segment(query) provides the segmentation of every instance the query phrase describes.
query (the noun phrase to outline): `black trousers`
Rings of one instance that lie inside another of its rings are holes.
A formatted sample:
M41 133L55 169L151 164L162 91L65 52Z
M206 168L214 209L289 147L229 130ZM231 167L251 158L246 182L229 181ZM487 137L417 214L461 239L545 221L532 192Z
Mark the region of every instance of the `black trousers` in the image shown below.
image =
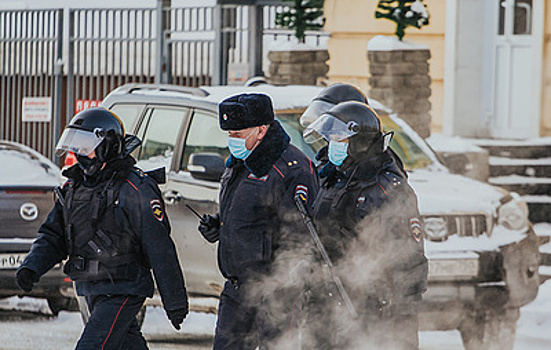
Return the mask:
M271 298L264 298L251 297L250 285L236 286L230 282L226 282L220 298L213 350L254 350L258 345L261 350L270 349L296 349L298 342L298 317L293 302L288 299L275 296Z
M136 316L145 301L145 297L141 297L126 295L115 295L111 296L103 295L86 297L87 304L90 311L90 317L76 346L76 350L118 350L127 349L135 350L148 349L146 342L141 332L137 321Z

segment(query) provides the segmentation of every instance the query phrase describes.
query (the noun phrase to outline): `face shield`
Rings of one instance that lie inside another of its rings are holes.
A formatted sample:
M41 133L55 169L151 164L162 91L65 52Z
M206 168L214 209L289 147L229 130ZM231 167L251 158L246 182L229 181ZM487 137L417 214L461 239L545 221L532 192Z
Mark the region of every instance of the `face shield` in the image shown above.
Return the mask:
M355 135L359 132L359 124L353 121L346 123L335 117L329 114L324 114L312 123L304 130L303 135L305 142L310 143L314 143L322 138L329 142L330 141L341 141Z
M302 126L306 127L315 121L323 114L330 110L335 104L320 100L314 100L305 111L300 118L300 122Z
M70 151L78 155L88 156L105 138L106 134L102 129L98 128L93 131L88 131L76 128L66 127L56 147L56 155L59 156L63 155L66 151Z

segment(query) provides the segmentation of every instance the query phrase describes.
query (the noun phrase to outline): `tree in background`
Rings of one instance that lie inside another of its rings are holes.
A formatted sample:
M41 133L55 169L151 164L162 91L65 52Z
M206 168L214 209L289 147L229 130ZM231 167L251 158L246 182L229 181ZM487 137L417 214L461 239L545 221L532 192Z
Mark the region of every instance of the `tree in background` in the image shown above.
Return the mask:
M301 44L305 42L305 34L306 30L318 30L324 27L325 22L325 18L323 18L323 10L324 0L294 0L294 4L290 6L289 10L276 14L276 24L282 27L290 29L295 31L295 35Z
M422 0L380 0L378 4L378 9L375 13L375 18L384 18L396 22L397 28L395 33L401 42L405 34L405 29L410 26L418 28L429 24L429 18L430 16L426 7Z

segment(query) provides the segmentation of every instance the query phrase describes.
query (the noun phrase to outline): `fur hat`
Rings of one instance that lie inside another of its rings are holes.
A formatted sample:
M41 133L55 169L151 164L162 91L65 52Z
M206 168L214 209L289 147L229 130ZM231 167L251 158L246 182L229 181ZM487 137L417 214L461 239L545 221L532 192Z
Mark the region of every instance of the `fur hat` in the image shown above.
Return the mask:
M256 93L242 94L229 97L222 101L219 105L219 122L221 130L240 130L262 125L271 124L274 120L274 112L271 98L268 95Z

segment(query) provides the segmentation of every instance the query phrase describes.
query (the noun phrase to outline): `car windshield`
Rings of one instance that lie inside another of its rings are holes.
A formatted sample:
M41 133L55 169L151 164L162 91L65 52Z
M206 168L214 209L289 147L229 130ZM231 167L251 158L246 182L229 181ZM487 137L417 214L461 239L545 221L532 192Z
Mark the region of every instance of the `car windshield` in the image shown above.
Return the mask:
M393 138L390 144L390 146L399 156L403 162L405 167L409 171L427 167L433 163L431 159L411 138L406 132L387 115L384 114L380 114L381 121L385 132L394 132Z
M394 136L389 146L399 155L403 162L406 170L410 171L416 169L424 168L433 163L432 159L417 145L407 133L386 114L380 114L381 120L385 132L394 132ZM315 156L320 149L327 144L323 139L311 144L306 143L302 137L302 132L304 128L300 125L299 120L300 114L288 113L283 114L278 114L277 118L291 138L291 142L308 156L310 159L315 160ZM315 161L316 164L320 162Z

